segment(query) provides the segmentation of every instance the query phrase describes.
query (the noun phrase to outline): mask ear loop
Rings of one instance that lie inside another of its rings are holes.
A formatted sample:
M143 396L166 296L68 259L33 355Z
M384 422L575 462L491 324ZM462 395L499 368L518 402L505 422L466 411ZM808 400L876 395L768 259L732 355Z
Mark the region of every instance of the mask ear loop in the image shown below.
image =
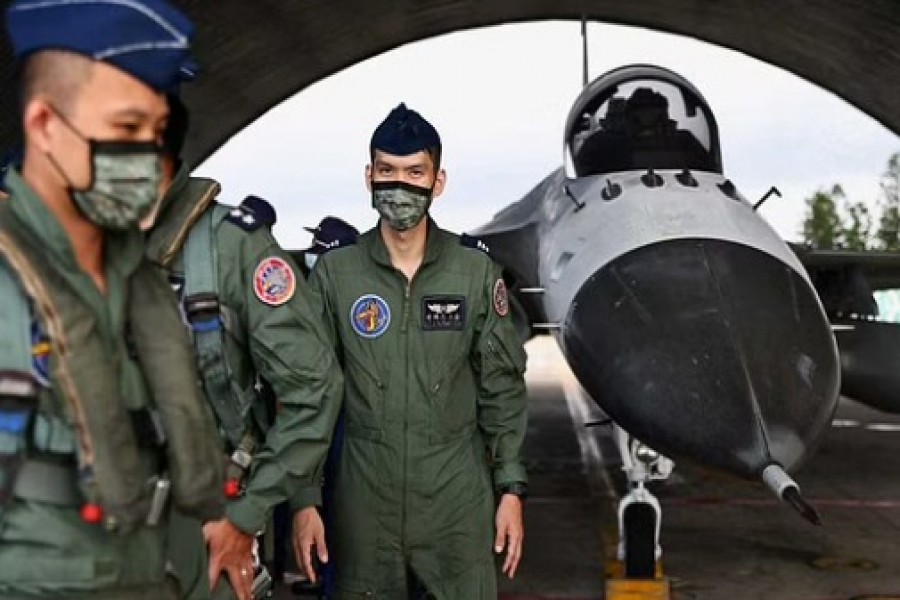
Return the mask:
M87 144L89 156L89 181L87 186L82 189L76 189L69 178L56 159L50 152L46 152L45 154L51 163L66 183L67 189L70 195L74 192L85 192L93 189L95 178L95 146L93 140L83 135L67 118L61 111L52 104L47 103L51 110L70 131L79 139Z

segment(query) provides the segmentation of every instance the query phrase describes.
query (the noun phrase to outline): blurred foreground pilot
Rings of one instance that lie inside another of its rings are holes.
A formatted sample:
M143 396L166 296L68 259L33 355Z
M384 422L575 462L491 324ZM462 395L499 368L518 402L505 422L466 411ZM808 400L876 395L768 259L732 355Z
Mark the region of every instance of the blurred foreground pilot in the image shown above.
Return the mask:
M526 428L525 355L510 316L506 289L497 264L460 238L437 227L427 214L433 198L441 194L447 177L440 167L441 142L435 129L417 113L400 104L375 131L370 144L371 163L366 170L366 183L380 218L378 226L360 236L356 245L331 251L320 258L311 274L311 283L323 303L323 317L345 371L345 429L333 500L333 534L329 531L336 581L335 598L408 599L420 585L436 600L484 600L497 598L494 553L506 553L502 570L512 578L519 561L523 539L522 504L526 482L521 452ZM302 561L308 561L312 550L325 555L321 518L312 506L295 517L295 534Z
M221 452L211 416L198 385L191 349L167 282L145 258L138 223L157 200L160 177L160 141L168 113L164 94L185 77L192 26L185 16L162 0L134 0L118 3L17 0L7 8L7 26L21 70L22 126L26 145L23 165L9 169L5 181L10 197L0 207L0 598L153 599L173 597L164 577L169 507L202 520L219 518L223 511Z
M304 506L320 497L319 481L341 400L343 378L310 300L308 285L289 255L281 249L270 231L276 217L274 209L260 197L248 196L237 208L217 203L220 186L214 180L192 177L179 157L188 128L189 114L178 98L171 95L172 114L166 132L164 166L171 176L160 204L142 225L149 230L146 255L165 271L187 318L196 351L201 379L227 453L227 518L204 525L203 532L209 545L209 559L198 521L177 516L173 520L172 563L187 599L202 600L208 597L249 599L254 588L258 597L266 592L268 575L255 564L251 551L253 540L264 528L274 505L287 498L293 506ZM270 434L276 420L280 430ZM275 415L275 401L281 408ZM219 575L224 569L227 581Z

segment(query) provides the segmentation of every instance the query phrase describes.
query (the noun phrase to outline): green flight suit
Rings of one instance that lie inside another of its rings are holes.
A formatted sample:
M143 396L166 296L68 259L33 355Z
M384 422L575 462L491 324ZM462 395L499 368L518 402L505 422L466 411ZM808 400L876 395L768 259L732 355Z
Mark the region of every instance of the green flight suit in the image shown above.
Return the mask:
M226 319L225 351L234 381L240 390L253 390L260 376L270 385L280 406L276 420L279 428L270 430L270 422L258 416L266 411L266 406L254 406L248 424L258 439L267 443L253 458L246 495L227 504L227 518L244 532L255 535L263 529L273 507L288 497L295 508L320 502L319 484L332 433L340 408L343 378L310 299L310 289L291 258L277 243L267 227L255 222L250 225L220 219L215 221L213 242L217 256L218 294ZM152 261L164 267L172 282L183 281L183 243L203 211L229 211L214 201L220 186L212 180L191 177L184 167L177 174L163 202L156 224L147 241L147 254ZM191 600L199 600L210 595L206 575L206 550L196 522L192 528L188 521L177 534L184 542L171 555L176 572ZM254 290L255 275L260 264L273 257L281 259L294 270L296 287L290 299L276 306L262 301ZM219 585L214 596L220 597Z
M408 599L408 574L413 573L437 600L496 600L496 576L493 555L495 501L493 491L503 485L527 481L521 455L526 426L525 354L513 326L498 266L484 253L461 245L458 238L429 222L427 248L422 265L411 282L393 266L378 227L361 236L356 246L335 250L320 258L310 277L321 302L327 326L345 370L345 434L334 494L334 530L328 543L336 570L337 598Z
M29 443L29 460L49 461L63 469L52 479L25 490L22 476L18 477L13 503L0 509L0 599L25 598L156 599L174 597L165 580L167 514L158 526L147 526L142 515L129 532L110 532L101 525L85 523L79 515L84 499L77 485L76 460L88 439L97 453L109 439L121 439L131 422L123 423L122 431L76 431L72 422L91 423L84 413L133 411L161 404L154 398L162 389L152 380L144 355L134 349L132 336L137 328L155 338L150 344L155 351L188 358L191 352L175 303L171 301L167 283L143 257L142 238L138 231L105 235L104 255L108 292L101 295L91 278L78 265L69 238L57 220L13 169L5 178L11 197L0 204L0 222L20 240L21 249L36 267L56 311L53 324L34 314L34 319L47 335L54 352L49 357L48 378L40 390L38 409ZM195 430L191 449L201 461L219 453L213 421L196 382L196 369L188 363L180 374L167 379L191 384L178 390L182 407L194 407L205 429ZM139 470L122 475L138 481L138 494L147 494L147 486L160 467L160 448L140 445L136 432L131 447L119 446L124 454L137 454ZM223 504L217 493L222 484L220 464L210 466L205 490L214 505L211 510L193 512L199 517L218 518ZM152 328L131 322L136 304L148 303L154 315ZM64 478L72 492L60 494L58 485ZM167 435L180 435L171 424L163 422ZM174 474L172 488L177 499L178 474ZM168 364L167 372L182 367ZM181 410L188 421L195 417Z

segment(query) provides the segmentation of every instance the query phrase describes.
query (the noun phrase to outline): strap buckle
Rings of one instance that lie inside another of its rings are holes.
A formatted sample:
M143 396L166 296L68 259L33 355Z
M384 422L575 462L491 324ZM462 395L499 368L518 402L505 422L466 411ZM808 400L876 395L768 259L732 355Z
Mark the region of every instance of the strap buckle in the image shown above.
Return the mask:
M221 308L218 295L211 292L202 292L188 296L184 300L184 308L186 316L194 332L199 333L203 333L221 330L223 326L221 316Z
M14 370L0 370L0 398L17 401L35 400L38 396L39 386L37 381L31 373Z
M170 493L171 482L166 473L162 473L154 482L153 491L150 507L146 520L146 525L153 528L159 524L164 513Z
M238 446L230 456L229 461L226 466L226 485L225 492L227 498L232 499L239 497L243 491L244 479L252 461L257 448L257 442L255 436L251 433L247 431L242 438Z

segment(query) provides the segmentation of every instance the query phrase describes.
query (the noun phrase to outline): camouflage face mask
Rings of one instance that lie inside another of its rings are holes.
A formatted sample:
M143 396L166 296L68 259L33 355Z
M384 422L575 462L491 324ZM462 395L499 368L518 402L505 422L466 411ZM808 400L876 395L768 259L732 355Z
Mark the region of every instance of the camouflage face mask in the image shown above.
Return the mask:
M85 190L72 190L72 198L86 217L102 229L124 230L135 226L148 215L158 199L161 176L159 147L151 142L100 142L91 140L92 184Z
M416 226L428 212L432 198L432 190L398 181L372 182L372 198L373 206L382 218L394 229L398 231L406 231Z
M101 228L111 230L124 230L134 227L151 212L159 198L159 188L162 178L160 146L154 142L134 142L100 141L87 138L58 111L57 112L62 122L74 133L88 144L91 164L91 181L85 189L75 189L57 161L50 156L53 163L68 183L73 201L86 218Z

